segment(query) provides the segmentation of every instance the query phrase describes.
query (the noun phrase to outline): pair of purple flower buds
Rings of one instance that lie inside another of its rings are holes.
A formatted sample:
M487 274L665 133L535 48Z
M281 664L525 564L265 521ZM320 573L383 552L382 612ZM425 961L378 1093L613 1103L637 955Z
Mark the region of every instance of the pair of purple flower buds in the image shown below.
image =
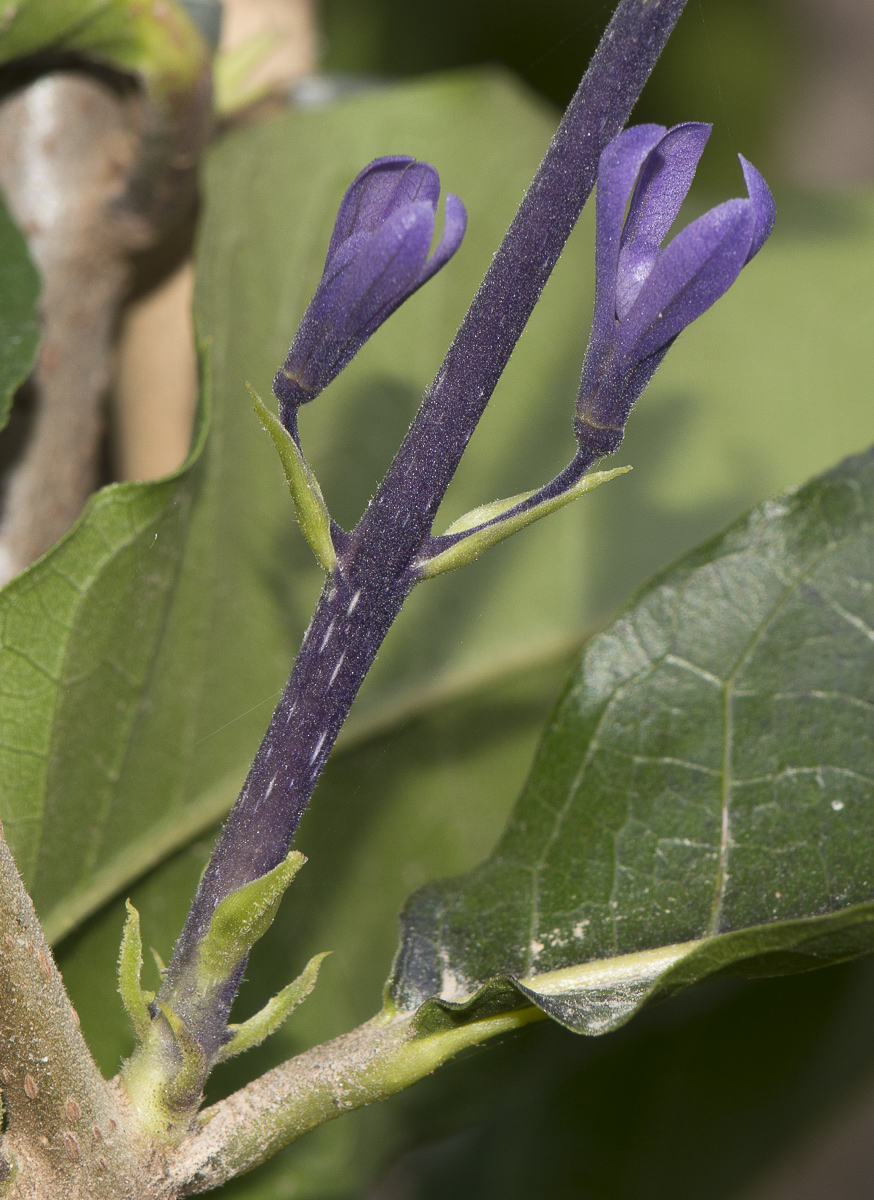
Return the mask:
M690 187L712 126L689 122L669 129L652 124L626 128L603 150L598 167L596 217L596 289L592 332L583 367L575 426L582 455L591 461L618 448L630 409L649 382L675 337L725 293L771 232L776 214L772 196L760 173L740 155L749 199L731 199L702 215L661 248ZM467 225L465 207L455 195L447 195L444 233L430 258L440 187L437 171L429 164L400 156L374 160L354 181L343 199L331 238L322 279L273 385L284 425L296 437L296 408L318 394L334 379L391 313L448 262L460 245Z

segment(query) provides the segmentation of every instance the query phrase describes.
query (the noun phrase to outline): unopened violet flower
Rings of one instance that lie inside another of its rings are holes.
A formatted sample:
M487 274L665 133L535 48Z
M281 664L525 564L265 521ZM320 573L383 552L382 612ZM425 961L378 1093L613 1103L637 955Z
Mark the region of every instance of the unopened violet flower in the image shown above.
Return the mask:
M320 284L300 324L285 362L275 376L273 388L284 424L293 431L296 408L318 395L344 368L379 326L409 297L447 263L461 243L466 228L466 209L456 195L447 194L443 237L429 259L428 254L433 237L440 188L439 175L432 165L403 155L375 159L356 177L343 198L335 224Z
M770 235L775 219L775 203L761 174L739 155L749 198L729 200L705 213L661 248L686 196L711 129L710 124L683 123L668 130L658 125L640 125L623 130L603 151L598 168L596 214L596 288L593 328L584 364L575 425L581 449L590 459L614 451L621 441L627 416L678 334L723 295Z

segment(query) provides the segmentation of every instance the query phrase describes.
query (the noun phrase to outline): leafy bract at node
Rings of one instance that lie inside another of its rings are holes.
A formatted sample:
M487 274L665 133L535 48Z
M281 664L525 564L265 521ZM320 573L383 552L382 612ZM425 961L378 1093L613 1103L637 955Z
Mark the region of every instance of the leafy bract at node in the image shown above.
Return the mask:
M225 983L256 942L269 928L284 893L307 858L298 851L291 851L282 863L266 874L237 889L222 900L217 906L207 930L200 943L197 969L199 990L206 992Z
M163 1102L169 1110L183 1113L199 1102L206 1062L203 1051L184 1020L169 1007L157 1001L157 1006L169 1027L179 1060L175 1068L164 1083L161 1094Z
M538 494L534 491L520 494L504 500L492 502L472 510L452 523L441 538L435 539L436 548L445 541L456 538L446 549L439 549L433 556L420 558L414 566L420 579L430 578L459 568L475 560L486 550L515 533L565 506L574 500L604 483L631 470L631 467L623 467L586 475L566 490L530 505L526 503Z
M214 1064L261 1044L313 990L324 953L313 957L301 974L251 1019L238 1025L215 1025L215 1001L237 982L250 950L270 925L285 891L306 859L299 851L292 851L274 870L234 890L219 903L200 942L193 971L160 994L149 1010L153 997L137 991L142 958L138 919L131 905L119 965L128 1007L140 1044L122 1070L124 1085L144 1128L170 1143L182 1140L200 1104L204 1082Z
M279 420L267 407L251 385L247 385L255 410L279 455L294 504L299 525L320 566L330 575L337 565L337 557L331 532L331 519L318 482L296 442Z
M155 1000L155 993L142 989L140 980L143 963L139 912L128 899L126 905L128 915L124 927L118 962L118 989L138 1042L142 1041L148 1033L151 1023L149 1005Z
M293 1010L309 996L316 984L321 963L330 952L323 952L314 956L307 964L301 974L278 993L256 1014L243 1023L228 1025L229 1040L219 1054L218 1061L224 1061L257 1046L280 1027Z

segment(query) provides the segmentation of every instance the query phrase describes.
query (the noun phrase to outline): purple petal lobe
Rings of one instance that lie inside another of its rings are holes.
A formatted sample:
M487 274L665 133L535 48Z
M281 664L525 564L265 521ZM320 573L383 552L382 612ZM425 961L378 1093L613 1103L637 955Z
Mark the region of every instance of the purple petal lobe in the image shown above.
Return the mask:
M340 207L326 257L326 265L330 262L340 244L356 233L373 233L380 223L396 208L417 198L416 191L425 182L421 168L425 169L428 191L436 189L433 198L435 203L440 190L436 172L429 164L419 163L409 156L392 156L373 160L356 178L348 188Z
M640 125L624 130L604 150L599 161L596 202L596 284L592 344L608 344L612 336L615 319L615 299L622 229L627 205L642 165L649 153L666 132L662 125Z
M449 261L459 248L466 230L467 220L466 208L460 199L452 193L448 193L446 199L444 224L442 236L433 254L426 264L420 278L418 287L426 282Z
M627 314L660 252L660 247L676 218L693 180L697 166L713 126L701 123L687 123L671 128L651 150L643 163L623 228L617 278L616 313L620 320Z
M661 254L618 332L617 351L621 358L632 365L659 351L683 329L709 308L732 284L747 260L755 226L755 215L750 201L730 200L711 210L680 232Z
M442 237L431 259L427 256L433 237L440 187L438 174L431 165L403 155L376 159L357 176L346 192L336 220L320 284L300 324L284 364L274 379L274 392L281 402L280 411L290 429L294 421L294 410L325 388L390 314L440 269L457 250L465 233L466 213L462 202L449 194Z
M434 209L429 202L416 202L399 209L381 226L344 275L344 294L340 303L347 313L349 321L362 332L360 344L417 288L434 232Z
M756 224L752 242L747 261L754 257L772 232L776 216L776 208L772 194L765 180L756 168L741 155L738 155L752 206L755 213Z
M282 373L289 375L310 395L314 395L343 369L380 324L415 289L433 237L434 215L430 203L418 202L397 209L338 271L320 286L300 325Z

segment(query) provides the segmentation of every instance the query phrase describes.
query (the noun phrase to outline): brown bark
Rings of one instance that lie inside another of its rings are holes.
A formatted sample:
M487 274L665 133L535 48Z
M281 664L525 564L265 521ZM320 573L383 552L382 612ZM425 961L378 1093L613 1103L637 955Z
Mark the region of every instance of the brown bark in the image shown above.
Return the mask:
M121 1089L104 1081L89 1052L36 915L0 830L0 1087L7 1124L0 1141L0 1192L11 1200L45 1200L49 1197L80 1200L108 1197L131 1200L146 1196L170 1198L169 1185L165 1185L162 1151L141 1134ZM140 1186L145 1179L152 1181L146 1193Z
M117 88L83 73L69 71L46 75L0 103L0 182L12 212L24 232L42 280L42 342L32 383L38 405L29 444L9 483L0 535L0 580L5 581L47 550L71 526L94 487L102 426L101 404L108 381L108 364L117 304L127 282L127 252L148 240L148 225L122 203L137 158L141 100L132 88Z

